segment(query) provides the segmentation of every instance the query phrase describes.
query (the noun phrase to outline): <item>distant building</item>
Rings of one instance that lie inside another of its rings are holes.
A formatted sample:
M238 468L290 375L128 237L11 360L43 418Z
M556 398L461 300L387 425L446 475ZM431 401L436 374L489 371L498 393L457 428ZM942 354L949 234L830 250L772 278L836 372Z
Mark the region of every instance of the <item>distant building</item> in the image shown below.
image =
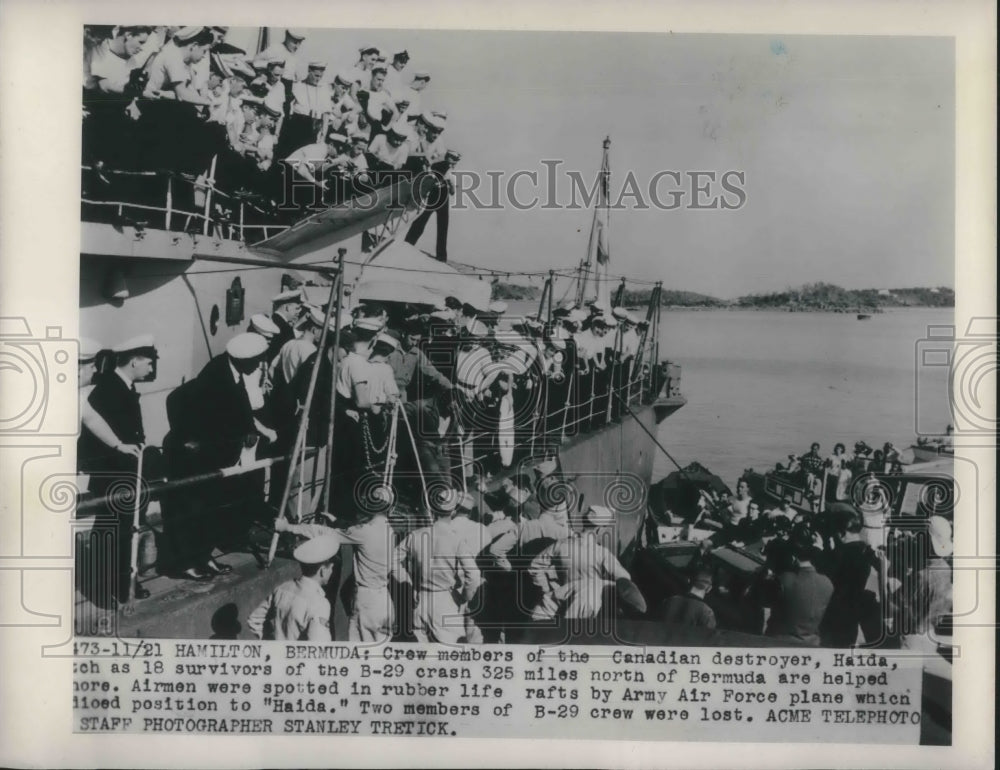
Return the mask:
M891 292L888 288L878 289L878 295L881 296L891 296Z

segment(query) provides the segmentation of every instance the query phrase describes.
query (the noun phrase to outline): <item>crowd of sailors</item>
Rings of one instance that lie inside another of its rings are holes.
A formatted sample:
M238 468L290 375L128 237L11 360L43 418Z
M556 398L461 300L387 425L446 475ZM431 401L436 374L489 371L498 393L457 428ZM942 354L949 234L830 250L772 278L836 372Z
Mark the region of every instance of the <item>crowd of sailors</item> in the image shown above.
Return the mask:
M395 181L401 173L431 172L435 181L426 212L413 223L407 240L417 241L432 212L438 212L438 255L442 260L447 222L446 190L454 189L450 171L462 156L444 145L448 113L424 102L432 74L411 68L408 50L384 51L369 43L360 48L355 66L331 73L325 60L303 60L299 52L306 33L293 29L284 30L284 38L253 56L226 41L228 27L87 26L84 39L83 136L85 199L121 201L163 207L166 185L143 174L165 173L194 183L173 185L171 207L181 212L200 212L209 186L225 193L213 196L209 213L214 221L266 222L295 220L310 208L333 204ZM191 226L181 215L171 227Z
M369 480L383 480L402 498L427 501L427 489L476 487L525 458L552 456L566 438L619 419L631 403L650 394L649 367L638 363L649 325L623 308L559 306L545 320L532 316L505 319L506 303L496 301L483 308L450 296L430 313L408 314L398 306L362 303L350 314L307 302L319 286L286 289L273 298L271 314L252 314L245 332L238 333L197 375L167 394L168 431L161 448L147 447L136 383L154 378L158 353L151 335L130 339L107 350L90 341L81 346L81 433L78 456L80 471L89 475L89 492L109 497L103 514L107 523L118 526L122 546L130 542L131 509L121 510L114 496L135 479L137 457L143 454L145 479L179 480L327 445L333 406L332 496L341 510L355 506ZM287 480L286 465L273 465L266 493L263 470L213 479L162 495L161 506L173 573L192 580L208 580L230 569L212 556L214 548L241 547L255 522L272 523ZM128 586L128 558L119 552L119 587ZM302 445L296 446L303 414L307 414Z

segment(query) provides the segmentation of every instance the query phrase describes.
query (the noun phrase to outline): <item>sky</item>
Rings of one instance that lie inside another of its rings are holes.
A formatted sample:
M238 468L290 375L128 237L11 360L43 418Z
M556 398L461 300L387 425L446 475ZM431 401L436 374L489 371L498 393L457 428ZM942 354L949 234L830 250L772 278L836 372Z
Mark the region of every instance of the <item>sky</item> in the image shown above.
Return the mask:
M375 45L388 52L406 48L411 55L409 71L426 70L432 75L423 103L448 111L447 145L462 152L461 171L503 174L503 185L519 169L540 174L537 188L523 178L515 190L521 200L550 196L543 161L557 162L557 201L570 200L568 170L578 171L589 186L598 172L603 137L611 137L611 191L614 199L631 171L647 199L650 179L660 171L681 172L686 204L692 200L688 171L743 172L744 205L734 210L637 208L633 197L611 213L611 272L645 280L663 280L666 287L729 297L823 281L851 288L954 285L954 44L949 38L588 33L308 29L301 56L328 61L328 76L355 63L360 45ZM592 213L582 209L517 210L503 195L497 208L453 211L448 254L454 260L514 273L575 266L586 253ZM660 199L668 202L675 177L660 177ZM432 226L420 246L433 248ZM233 30L229 39L248 38L247 31ZM490 202L488 183L477 196ZM716 183L710 198L724 192Z

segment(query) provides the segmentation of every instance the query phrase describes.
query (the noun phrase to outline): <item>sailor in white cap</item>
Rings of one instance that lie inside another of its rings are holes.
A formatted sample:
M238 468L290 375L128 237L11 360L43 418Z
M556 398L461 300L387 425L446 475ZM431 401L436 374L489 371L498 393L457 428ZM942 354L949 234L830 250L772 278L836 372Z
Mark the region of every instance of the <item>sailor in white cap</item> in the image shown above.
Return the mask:
M549 619L558 615L570 619L596 618L601 612L605 587L614 585L620 580L630 581L630 576L611 551L601 543L596 530L615 526L615 518L612 510L599 506L591 506L584 519L584 532L575 533L548 546L532 561L529 571L533 582L541 591L543 600L533 614L534 620Z
M321 81L327 67L324 61L309 61L305 78L292 84L287 116L281 138L281 146L278 150L279 158L283 148L288 148L289 152L305 145L319 142L324 115L331 107L332 92L329 85Z
M96 376L94 386L87 398L90 407L99 419L85 420L78 444L78 464L82 472L90 474L89 491L99 496L108 493L116 486L136 484L137 459L145 442L145 437L140 399L134 383L154 379L157 353L152 335L141 335L113 346L114 369ZM117 510L122 506L110 505L98 513L98 524L116 528L118 533L116 571L118 598L123 601L127 598L130 576L130 548L133 517L131 507L126 511ZM136 596L144 599L149 593L139 585Z
M275 336L279 334L279 328L268 316L262 313L258 313L251 316L247 331L255 333L265 338L269 343Z
M285 383L289 385L294 381L299 370L303 363L315 353L324 326L325 314L321 309L312 306L304 316L300 324L301 336L288 340L282 347L270 366L270 375L277 388Z
M359 90L363 89L367 90L371 81L371 71L380 55L379 48L369 44L359 48L359 60L350 71L353 84L352 96L356 99Z
M410 56L405 49L393 54L392 60L389 65L385 81L385 88L395 97L400 96L407 88L404 78L403 72L409 62Z
M489 336L489 329L482 321L472 320L460 328L460 346L456 357L455 376L456 388L470 406L476 402L482 403L493 383L502 372L500 368L492 366L493 362L490 352L483 344Z
M325 177L331 160L343 152L348 141L348 137L330 128L322 141L305 145L288 155L284 162L293 168L297 175L323 190L327 190L327 183ZM307 198L307 203L315 203L315 198L308 202L308 196L302 196ZM295 200L290 197L285 200Z
M414 122L414 126L420 139L417 151L423 155L428 166L433 168L444 160L448 151L443 135L446 125L444 120L429 112L425 112L418 115ZM449 159L453 165L461 158L459 157ZM410 113L414 114L416 110L412 105L409 109ZM439 173L444 174L445 169L437 169Z
M368 165L365 153L368 147L369 137L367 132L358 129L350 135L348 149L334 158L330 162L331 167L336 169L346 177L358 183L365 183L368 178Z
M359 130L358 119L361 109L355 98L350 94L353 83L351 73L338 72L333 79L331 89L330 103L324 115L323 134L332 129L340 133L350 135Z
M399 350L400 346L399 341L391 334L384 331L378 333L375 337L368 363L369 374L368 385L372 412L377 414L385 407L394 403L400 399L400 392L396 382L394 371L388 361L388 357Z
M254 66L265 66L271 62L281 62L283 66L282 79L290 84L299 80L299 69L300 65L298 51L305 37L304 32L296 29L287 29L282 42L276 42L257 55L254 59Z
M214 40L212 33L207 27L182 27L175 32L170 42L166 43L149 64L149 78L146 88L147 95L155 96L168 94L178 101L207 106L211 104L211 100L202 95L198 90L195 81L195 70L199 62L205 59Z
M410 134L402 127L392 124L387 132L376 135L372 140L369 147L369 154L376 160L375 170L385 170L390 169L397 170L403 167L409 156L409 148L408 141Z
M391 640L393 621L393 604L388 587L394 537L387 515L392 503L392 489L387 489L356 500L349 513L335 516L321 512L317 518L329 520L334 526L316 523L304 524L293 524L280 517L276 523L276 529L311 538L333 534L345 543L353 546L353 574L355 590L352 602L344 601L349 607L348 640L362 642L382 642Z
M325 592L325 587L336 570L336 560L342 540L332 532L315 537L298 546L293 553L294 559L299 563L302 573L301 577L281 585L258 606L247 619L247 626L258 638L267 640L288 641L331 642L333 637L330 603Z
M409 111L410 115L417 115L421 113L422 109L422 93L430 82L430 77L429 73L422 71L413 73L413 77L408 86L398 88L393 93L397 96L405 94L407 100L410 104Z
M370 78L366 88L368 92L366 114L372 126L373 136L383 131L396 121L400 114L396 106L394 96L386 89L384 84L387 71L385 65L376 65L371 69Z
M457 505L459 493L452 489L438 489L433 493L430 502L433 524L410 532L395 550L392 573L399 582L407 582L412 585L416 604L414 612L414 635L421 642L457 643L466 637L465 619L461 607L475 596L481 584L481 575L473 557L468 554L469 547L455 529L451 520Z

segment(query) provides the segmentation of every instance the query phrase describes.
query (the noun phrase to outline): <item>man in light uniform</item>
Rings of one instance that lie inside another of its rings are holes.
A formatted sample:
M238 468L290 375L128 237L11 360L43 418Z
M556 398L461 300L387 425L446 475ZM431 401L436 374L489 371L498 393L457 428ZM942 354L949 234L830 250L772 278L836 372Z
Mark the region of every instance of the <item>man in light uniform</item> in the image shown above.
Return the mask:
M390 169L397 170L403 167L409 156L409 146L407 142L409 135L402 127L392 125L387 132L376 135L370 144L369 153L377 162L373 170L380 171Z
M477 562L491 543L491 535L489 529L481 522L472 518L475 505L472 494L465 492L458 494L455 511L452 520L453 527L463 541L465 552ZM479 593L462 606L462 610L465 615L466 643L481 644L485 639L479 625L484 608L483 590L485 583L485 576Z
M410 582L415 594L414 633L419 642L458 643L466 634L464 614L460 608L474 596L481 583L481 574L473 558L467 554L468 547L454 527L451 518L457 504L457 492L447 488L436 493L431 501L432 524L409 533L394 551L393 574L399 582Z
M353 546L353 573L356 590L349 608L348 640L364 642L383 642L391 639L393 620L393 607L388 588L390 565L394 537L387 516L388 505L377 502L372 505L357 505L354 518L344 517L342 521L330 516L334 527L318 524L293 524L279 518L275 529L313 538L332 534L343 542ZM391 490L384 490L383 502L387 503L391 498Z
M299 62L297 53L305 37L299 30L286 29L284 40L280 43L274 43L254 58L254 65L265 64L274 61L280 61L283 65L283 79L290 84L299 81Z
M387 70L384 65L376 65L372 68L368 91L368 99L366 113L372 128L372 137L380 133L394 123L399 116L392 94L383 86Z
M330 109L332 96L331 87L321 81L327 65L320 61L311 61L308 65L306 77L302 80L291 85L289 108L276 151L279 157L285 156L302 146L314 143L318 140L324 116Z
M569 619L596 618L601 612L605 587L623 579L630 580L630 576L610 550L602 544L596 529L614 525L614 515L607 507L591 506L584 520L585 530L581 533L575 533L547 547L533 560L529 571L533 581L542 593L542 601L532 612L532 620L548 620L560 614Z
M330 604L323 587L334 573L336 556L341 544L340 538L331 534L325 534L307 541L295 549L293 556L301 565L302 576L295 580L284 583L262 602L247 619L247 627L260 639L288 641L331 642L332 638Z
M408 53L405 49L401 51L394 53L391 65L388 69L385 81L385 87L394 97L400 95L406 87L403 81L403 71L407 65L410 58Z
M352 83L352 97L357 98L357 93L359 89L367 89L371 81L372 69L375 65L380 53L379 49L373 46L368 45L359 49L359 60L350 71L350 76Z
M283 345L278 355L271 364L269 374L272 381L276 381L279 376L284 382L289 384L294 381L300 366L316 351L318 342L324 325L325 314L317 308L312 308L307 315L303 333L301 337L291 339Z
M330 162L342 153L348 140L343 134L330 130L326 135L324 142L305 145L291 153L284 162L293 169L297 176L313 184L322 191L326 191L328 187L325 177ZM281 198L290 204L294 202L293 198L284 196ZM313 203L323 196L314 196ZM289 196L294 192L294 188L289 191Z
M358 123L358 117L360 113L360 107L350 93L352 82L350 73L337 73L334 77L330 102L323 117L323 134L332 129L340 133L349 135L359 130Z

